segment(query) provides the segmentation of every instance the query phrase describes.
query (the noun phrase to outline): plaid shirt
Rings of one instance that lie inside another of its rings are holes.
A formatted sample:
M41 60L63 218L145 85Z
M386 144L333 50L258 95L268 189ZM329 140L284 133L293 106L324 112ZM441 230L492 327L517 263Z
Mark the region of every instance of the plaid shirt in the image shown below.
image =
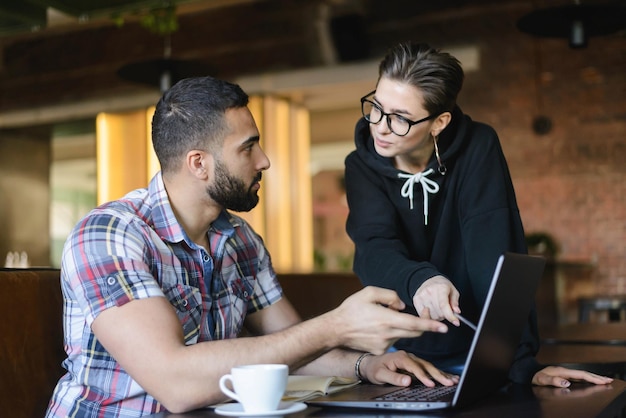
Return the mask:
M191 241L177 221L170 204L159 172L147 188L133 191L121 199L98 207L78 223L65 244L61 272L61 284L64 297L64 315L65 345L68 356L64 363L68 373L57 383L46 417L136 417L165 410L161 404L141 388L102 346L91 330L92 323L99 314L110 307L123 305L131 300L165 296L174 308L179 318L187 345L215 339L236 338L241 330L246 314L255 312L279 300L282 293L262 240L245 221L225 211L213 223L209 232L211 254Z

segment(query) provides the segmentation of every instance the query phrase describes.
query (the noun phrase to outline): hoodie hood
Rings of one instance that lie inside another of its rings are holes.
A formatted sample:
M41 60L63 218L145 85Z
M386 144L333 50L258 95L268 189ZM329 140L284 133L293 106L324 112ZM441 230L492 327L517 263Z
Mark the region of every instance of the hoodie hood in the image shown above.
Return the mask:
M419 173L408 173L397 169L393 163L393 158L383 157L376 152L370 132L370 125L363 117L358 121L355 131L355 138L356 152L365 164L383 176L398 182L398 192L402 197L407 198L409 207L413 209L415 185L420 183L422 191L425 223L428 224L428 203L429 195L437 193L445 175L454 168L454 164L458 154L470 137L467 132L471 123L471 119L462 113L461 109L457 106L452 112L452 120L439 136L438 145L442 167L440 167L434 152L429 161L424 171Z

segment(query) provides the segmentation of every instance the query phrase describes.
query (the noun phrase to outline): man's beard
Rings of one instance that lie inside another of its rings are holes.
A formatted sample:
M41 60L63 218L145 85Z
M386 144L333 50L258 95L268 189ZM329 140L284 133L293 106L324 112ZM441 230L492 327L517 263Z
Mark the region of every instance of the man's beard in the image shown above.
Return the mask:
M251 210L258 204L259 198L256 191L251 190L252 186L261 180L262 175L260 171L248 188L241 179L231 175L226 167L220 160L216 160L215 171L215 180L211 185L207 186L207 193L212 199L223 207L238 212L246 212Z

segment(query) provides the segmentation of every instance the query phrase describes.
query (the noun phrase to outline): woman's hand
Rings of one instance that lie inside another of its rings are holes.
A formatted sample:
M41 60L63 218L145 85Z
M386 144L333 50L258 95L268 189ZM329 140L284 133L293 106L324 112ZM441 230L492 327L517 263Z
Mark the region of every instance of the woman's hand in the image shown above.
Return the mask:
M459 302L459 292L449 280L443 276L434 276L423 283L417 290L413 298L413 303L418 314L421 318L439 320L445 319L457 326L461 325L455 314L460 313Z
M445 333L448 329L446 325L435 320L420 318L408 313L399 312L406 307L395 291L378 287L368 286L345 299L341 305L323 316L330 319L328 333L336 335L338 339L333 346L341 346L360 351L382 354L400 338L413 338L421 336L425 332L432 332Z
M596 374L581 370L570 369L557 366L548 366L535 374L532 380L533 385L546 386L551 386L565 388L570 386L572 381L583 381L599 385L609 384L614 380L608 377L602 376Z

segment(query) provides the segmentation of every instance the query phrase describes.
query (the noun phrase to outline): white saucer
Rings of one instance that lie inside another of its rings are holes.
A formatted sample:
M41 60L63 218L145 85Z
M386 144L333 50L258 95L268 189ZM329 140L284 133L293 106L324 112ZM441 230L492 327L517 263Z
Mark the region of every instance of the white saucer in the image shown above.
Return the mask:
M307 405L301 402L281 402L279 405L277 410L258 413L245 412L242 405L239 403L229 403L220 405L214 409L217 414L227 416L249 417L258 416L280 416L301 411L307 408Z

